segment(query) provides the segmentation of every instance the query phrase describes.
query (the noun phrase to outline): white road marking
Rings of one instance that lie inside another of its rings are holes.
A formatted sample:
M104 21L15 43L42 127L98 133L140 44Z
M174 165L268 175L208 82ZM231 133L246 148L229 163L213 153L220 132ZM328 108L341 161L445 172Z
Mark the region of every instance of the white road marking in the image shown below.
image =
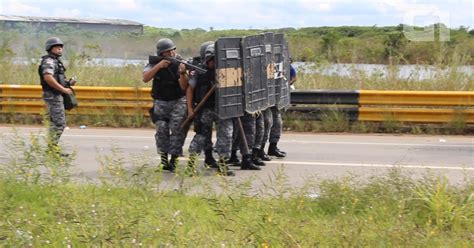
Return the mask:
M283 140L279 142L282 143L292 143L313 144L327 144L348 145L368 145L395 146L417 146L438 147L469 147L474 148L474 140L472 144L473 145L469 145L445 144L429 144L407 143L389 143L367 142L342 142L320 141L309 141L287 140Z
M275 160L265 162L266 164L285 165L313 165L328 166L351 167L357 167L380 168L393 168L416 169L423 169L446 170L453 170L470 171L474 171L474 167L469 167L451 166L453 167L445 166L430 166L420 165L398 164L382 164L360 163L348 163L340 162L342 163L334 162L317 162L297 161ZM182 161L186 161L188 160L187 156L179 159ZM9 157L0 155L0 158L7 158ZM203 161L205 159L200 158L199 161Z
M445 144L447 143L439 144L431 144L409 143L399 143L365 142L343 142L321 141L306 141L290 139L283 139L280 143L287 143L312 144L318 144L341 145L362 145L385 146L397 146L420 147L453 147L474 148L474 138L471 144ZM63 134L62 137L84 138L109 139L125 139L129 140L133 139L144 140L154 140L154 135L146 136L131 136L109 135L103 135L81 134ZM4 133L4 135L13 135L13 133ZM187 140L192 138L193 135L189 136L188 134ZM35 134L40 136L44 136L44 134ZM29 136L29 134L24 134L25 136Z
M419 169L428 169L451 170L470 170L468 171L474 170L474 167L464 167L454 166L450 167L446 166L425 166L421 165L387 164L381 164L359 163L346 163L324 162L316 162L294 161L288 161L284 160L278 161L272 160L274 161L269 161L264 163L273 164L284 164L307 165L316 165L331 166L354 167L361 167L384 168L396 168Z

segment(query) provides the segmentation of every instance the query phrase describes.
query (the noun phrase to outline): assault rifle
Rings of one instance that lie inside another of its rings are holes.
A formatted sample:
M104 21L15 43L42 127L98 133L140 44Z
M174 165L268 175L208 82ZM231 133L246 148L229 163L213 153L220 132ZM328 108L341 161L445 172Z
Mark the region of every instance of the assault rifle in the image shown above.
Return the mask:
M153 65L158 63L162 60L164 59L169 61L173 63L183 63L186 67L187 70L195 70L199 72L200 73L205 73L208 71L198 66L193 64L193 62L189 62L183 59L178 55L177 57L167 57L150 55L149 58L149 63Z

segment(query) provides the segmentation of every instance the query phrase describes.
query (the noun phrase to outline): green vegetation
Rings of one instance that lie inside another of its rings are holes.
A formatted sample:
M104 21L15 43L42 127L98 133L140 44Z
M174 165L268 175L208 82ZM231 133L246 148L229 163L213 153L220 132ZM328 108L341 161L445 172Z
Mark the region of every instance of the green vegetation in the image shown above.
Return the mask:
M189 29L179 30L150 27L145 27L143 35L116 33L101 33L78 31L60 25L49 32L34 32L26 25L21 25L14 31L0 31L0 81L9 84L36 84L38 80L36 62L44 53L44 40L53 35L60 36L66 44L65 57L69 62L67 75L77 75L81 85L104 86L142 86L141 73L144 65L115 67L105 65L93 66L87 65L95 58L146 59L149 54L154 54L156 41L163 37L172 38L177 44L179 52L186 57L196 56L201 43L208 40L215 40L220 37L241 36L257 34L263 32L282 32L286 34L292 55L296 61L316 62L316 69L327 66L332 63L392 64L388 78L377 75L370 76L353 68L349 76L323 75L301 72L297 87L301 89L332 89L427 90L474 90L474 80L472 75L467 75L457 70L461 65L474 65L474 33L465 27L450 30L450 41L442 42L437 39L430 42L410 42L403 34L403 25L391 27L360 27L352 26L342 27L286 28L275 30L217 30ZM447 69L449 73L443 74L439 73L431 79L423 81L417 80L415 76L399 80L397 64L432 65L440 72ZM28 66L11 63L14 56L36 61ZM445 27L441 24L435 24L435 30Z
M56 247L60 246L151 247L173 246L214 247L218 246L235 247L245 246L260 247L351 247L355 246L374 247L387 246L420 247L470 247L474 241L474 181L467 177L462 183L455 186L448 184L446 180L427 173L423 178L413 178L394 169L387 174L362 179L351 176L335 179L311 178L300 189L287 184L284 173L277 173L257 191L252 188L252 178L241 182L216 176L199 176L191 178L178 173L174 178L158 170L148 154L139 154L125 158L117 147L110 152L100 151L99 159L101 166L97 183L81 184L79 176L73 177L73 157L65 158L45 150L44 141L33 134L29 140L23 140L17 135L1 138L7 141L9 160L0 166L0 247ZM176 191L165 186L171 184L176 185Z
M436 24L426 27L413 27L417 31L433 32L433 41L422 42L410 41L403 33L405 25L382 27L362 27L358 26L326 27L289 28L262 30L218 30L188 29L178 30L145 26L143 35L116 33L99 33L87 31L77 31L73 29L61 26L48 32L33 32L31 28L24 25L13 31L0 31L0 42L3 51L0 55L0 59L10 55L32 58L38 58L43 52L43 42L48 37L54 35L60 36L67 45L67 56L72 57L78 56L85 58L100 57L130 59L144 59L155 52L155 45L158 38L167 37L173 39L177 44L179 52L186 57L196 56L200 43L209 40L215 40L221 37L230 37L252 35L264 32L284 32L288 39L291 52L296 61L312 61L336 63L406 64L451 64L460 61L464 64L474 64L474 31L462 26L457 29L450 29L442 24ZM449 41L444 42L439 40L439 32L440 28L449 30ZM7 48L10 52L5 54Z
M464 73L459 69L464 65L474 65L474 32L464 27L450 30L450 41L442 42L437 39L431 42L415 42L407 40L403 33L403 25L392 27L337 27L285 28L277 30L212 30L194 29L178 30L162 28L146 27L143 35L113 33L99 33L78 31L62 26L48 33L44 32L34 33L29 26L21 26L15 31L0 31L0 84L38 84L37 61L43 53L44 40L53 35L60 36L66 44L65 56L68 61L66 74L70 76L77 75L81 86L118 86L149 87L141 81L143 65L130 65L115 67L103 63L96 66L88 65L95 58L146 59L149 54L155 53L156 40L166 36L176 41L179 52L186 57L197 55L197 50L202 42L223 37L252 35L266 31L277 32L284 32L288 39L292 56L298 61L316 62L313 67L299 70L296 85L297 89L373 90L421 90L474 91L474 75ZM302 131L337 131L370 132L381 131L438 133L439 127L406 128L400 123L382 126L368 123L349 123L343 118L340 124L337 115L328 115L323 122L287 120L285 125L288 129ZM70 124L81 124L103 126L131 126L135 127L148 126L149 122L142 117L122 118L112 111L108 116L69 116L68 120ZM374 73L370 75L352 65L347 76L311 73L310 70L318 70L328 67L332 63L377 63L388 64L388 75ZM420 67L420 74L423 66L430 65L437 73L430 79L418 79L416 73L406 78L399 78L400 65L413 64ZM40 123L33 118L2 115L0 122L17 123ZM447 133L464 133L469 127L461 120L444 127ZM22 57L35 62L28 65L12 63L14 57ZM436 31L441 25L435 25Z

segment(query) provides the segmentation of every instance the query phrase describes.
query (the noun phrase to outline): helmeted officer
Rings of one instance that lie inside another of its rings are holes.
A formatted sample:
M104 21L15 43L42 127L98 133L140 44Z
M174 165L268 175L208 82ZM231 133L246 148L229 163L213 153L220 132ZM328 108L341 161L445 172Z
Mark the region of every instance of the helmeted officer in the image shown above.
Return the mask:
M158 41L156 47L158 56L165 57L156 64L147 64L143 72L143 81L146 83L153 79L152 88L152 97L154 100L154 107L153 111L157 121L155 122L156 130L155 138L157 150L161 157L161 164L164 170L174 171L177 163L177 158L182 155L182 149L186 136L186 130L179 128L186 116L186 104L185 91L188 85L188 79L184 65L180 63L173 63L166 59L166 57L176 57L176 46L172 40L167 38L163 38Z
M230 156L230 149L232 142L232 136L233 128L232 119L223 119L219 118L216 112L216 106L215 93L213 93L204 104L203 107L195 117L197 119L194 123L199 125L189 147L190 157L188 165L191 170L195 168L197 157L203 149L206 153L206 157L205 162L208 164L213 162L208 159L212 156L213 147L212 146L212 131L213 123L216 123L217 137L215 148L219 156L219 165L209 164L213 167L216 167L220 175L231 176L235 175L233 171L229 170L225 162ZM202 44L201 49L205 46L202 62L208 72L204 73L198 73L194 71L189 82L189 86L187 90L188 110L189 116L194 112L193 104L189 103L192 101L196 104L202 101L211 89L215 83L215 62L214 58L215 54L214 42Z
M201 119L203 111L202 110L194 115L193 123L196 134L193 139L197 140L191 142L190 151L197 150L196 144L202 145L202 149L200 150L204 149L205 154L205 158L204 163L208 166L212 168L218 168L217 162L213 156L213 144L211 138L207 137L203 140L198 140L203 138L202 122ZM190 80L190 86L187 91L188 116L192 114L195 106L201 101L208 90L213 86L208 84L210 82L214 83L214 79L210 79L204 84L199 84L196 90L198 94L194 94L196 86L197 72L192 72L193 76ZM214 41L207 41L201 44L199 52L199 65L203 68L208 69L206 58L206 48L211 45L214 46ZM207 108L213 108L215 104L215 94L212 94L208 101L204 107ZM208 51L207 58L208 60L212 58L213 60L213 52ZM207 75L214 74L215 76L215 69L209 69L213 71L207 73ZM204 74L199 76L199 80L204 80Z
M66 126L66 122L64 102L63 94L73 94L73 92L70 88L66 87L67 83L73 85L77 82L74 80L66 80L66 76L65 73L66 69L61 61L61 57L63 52L64 44L58 37L50 37L45 44L45 49L48 53L47 55L43 56L38 69L43 93L43 98L46 104L50 123L48 135L48 144L49 148L57 147L60 138Z

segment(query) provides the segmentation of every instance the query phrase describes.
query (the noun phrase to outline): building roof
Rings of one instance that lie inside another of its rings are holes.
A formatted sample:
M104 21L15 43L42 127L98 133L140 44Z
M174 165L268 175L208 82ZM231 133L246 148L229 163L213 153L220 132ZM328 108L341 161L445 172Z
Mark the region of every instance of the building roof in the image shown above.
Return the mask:
M42 17L22 16L4 15L0 15L0 21L6 21L29 22L50 22L71 23L75 23L98 24L122 25L131 25L142 26L143 24L137 22L121 19L106 19L72 18L50 17Z

